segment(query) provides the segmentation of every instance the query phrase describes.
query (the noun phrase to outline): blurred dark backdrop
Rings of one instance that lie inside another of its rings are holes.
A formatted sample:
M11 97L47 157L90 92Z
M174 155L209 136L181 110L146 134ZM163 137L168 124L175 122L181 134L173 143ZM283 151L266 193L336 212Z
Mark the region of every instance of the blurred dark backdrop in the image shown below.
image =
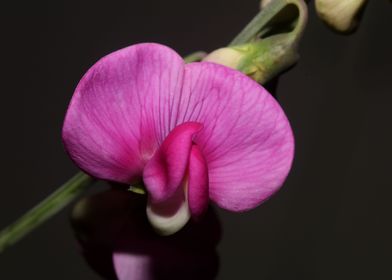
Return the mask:
M314 6L310 7L310 20L300 51L302 56L298 66L282 77L278 89L279 99L292 123L297 143L294 167L283 189L269 201L255 210L241 215L218 211L224 225L224 235L219 247L221 266L218 279L261 279L266 280L289 279L392 279L392 199L391 167L392 150L391 33L391 4L386 0L369 1L358 33L348 37L336 35L326 28L314 15ZM169 45L183 55L198 50L210 51L228 43L258 11L258 0L246 1L227 0L171 1L69 1L16 1L11 8L2 3L1 13L1 148L0 228L6 226L75 173L76 169L63 151L60 136L63 117L74 88L83 74L97 59L113 51L138 42L152 41ZM77 251L77 246L68 222L69 208L0 256L0 279L100 279L89 268Z

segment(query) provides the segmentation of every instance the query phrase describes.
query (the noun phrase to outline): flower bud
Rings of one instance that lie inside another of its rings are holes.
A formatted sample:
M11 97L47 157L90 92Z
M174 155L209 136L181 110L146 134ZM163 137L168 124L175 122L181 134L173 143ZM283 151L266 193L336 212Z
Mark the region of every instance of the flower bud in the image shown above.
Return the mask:
M318 16L329 26L336 31L343 33L347 33L354 30L358 23L357 17L367 0L316 0L315 5Z
M235 69L240 71L259 83L264 84L289 67L296 63L298 56L298 45L303 33L307 20L307 6L303 0L272 0L263 2L266 6L238 36L232 41L228 47L216 50L202 60L218 63ZM282 26L286 27L282 31Z
M204 61L217 63L234 69L237 69L241 61L244 57L245 54L235 48L225 47L226 48L221 48L214 51L207 55L203 60Z
M217 63L240 71L259 83L263 85L279 73L295 63L297 61L298 57L296 45L291 36L279 34L254 42L242 45L223 48L214 51L202 60Z

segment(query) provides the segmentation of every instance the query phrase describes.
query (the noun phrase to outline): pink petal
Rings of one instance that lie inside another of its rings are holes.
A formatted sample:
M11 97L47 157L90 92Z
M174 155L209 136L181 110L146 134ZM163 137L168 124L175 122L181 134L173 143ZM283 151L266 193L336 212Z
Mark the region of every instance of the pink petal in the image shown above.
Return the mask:
M151 257L147 255L143 255L123 253L114 253L113 256L113 262L116 273L118 280L152 280L156 278L153 276L153 272L152 270L153 266Z
M208 172L206 163L204 158L199 148L193 144L189 161L189 168L188 195L189 207L193 217L197 217L201 215L207 208L209 199L208 194Z
M159 149L148 163L146 164L143 175L144 182L151 197L155 202L161 202L169 198L176 191L183 181L188 166L188 162L192 145L192 139L195 133L202 129L202 125L194 122L186 122L173 129L164 141Z
M177 122L195 121L204 125L203 129L194 137L194 142L200 149L208 165L209 187L209 195L211 199L223 208L234 211L243 211L256 207L279 189L288 174L292 163L294 150L294 142L291 127L282 109L272 96L262 87L255 82L239 72L213 63L194 63L186 65L182 98L182 105L178 114Z
M141 179L143 167L151 157L174 125L174 118L172 114L176 114L175 110L170 108L178 105L177 99L180 95L183 76L183 60L172 50L164 46L156 44L139 44L115 52L103 58L90 68L80 82L71 101L65 120L63 130L63 139L65 147L71 158L82 169L93 176L103 179L126 183Z

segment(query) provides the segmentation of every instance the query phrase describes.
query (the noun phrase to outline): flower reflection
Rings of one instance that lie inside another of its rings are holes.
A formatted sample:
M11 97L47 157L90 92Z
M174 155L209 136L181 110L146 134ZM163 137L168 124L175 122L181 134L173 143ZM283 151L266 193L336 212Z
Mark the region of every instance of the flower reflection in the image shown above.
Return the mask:
M72 212L71 221L77 238L81 246L82 254L93 269L106 279L133 280L180 279L214 279L217 273L219 260L216 249L221 236L221 229L219 221L213 209L209 207L204 218L198 222L194 221L189 222L181 231L171 236L161 236L155 233L148 221L145 214L146 197L113 188L110 190L84 198L76 204Z

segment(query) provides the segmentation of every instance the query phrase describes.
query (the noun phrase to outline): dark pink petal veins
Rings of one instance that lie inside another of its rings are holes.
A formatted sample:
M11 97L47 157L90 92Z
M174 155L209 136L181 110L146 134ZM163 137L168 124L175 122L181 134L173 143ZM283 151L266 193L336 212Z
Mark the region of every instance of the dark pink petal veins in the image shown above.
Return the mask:
M206 162L199 148L195 145L193 145L191 151L189 162L188 185L188 201L190 210L193 217L197 217L201 215L207 208L209 199L208 188L208 171Z
M212 63L194 63L186 65L182 98L182 106L178 115L178 122L193 121L202 123L204 127L195 137L194 142L198 147L206 160L208 168L209 186L209 195L211 199L223 208L234 211L244 211L255 207L264 201L280 188L289 172L292 163L294 150L294 142L291 127L282 109L273 97L261 86L240 72Z
M199 123L193 122L186 122L174 128L169 134L161 146L149 162L145 166L143 175L143 179L147 189L152 199L156 202L161 202L169 198L177 189L181 184L187 171L188 163L192 145L192 140L195 134L202 129L203 126Z
M178 105L184 70L183 59L172 50L164 46L156 44L139 44L115 52L103 58L90 68L78 85L67 112L63 128L63 139L65 147L70 156L79 167L88 173L96 177L124 183L128 183L141 178L145 163L150 159L174 125L176 112L172 107Z

